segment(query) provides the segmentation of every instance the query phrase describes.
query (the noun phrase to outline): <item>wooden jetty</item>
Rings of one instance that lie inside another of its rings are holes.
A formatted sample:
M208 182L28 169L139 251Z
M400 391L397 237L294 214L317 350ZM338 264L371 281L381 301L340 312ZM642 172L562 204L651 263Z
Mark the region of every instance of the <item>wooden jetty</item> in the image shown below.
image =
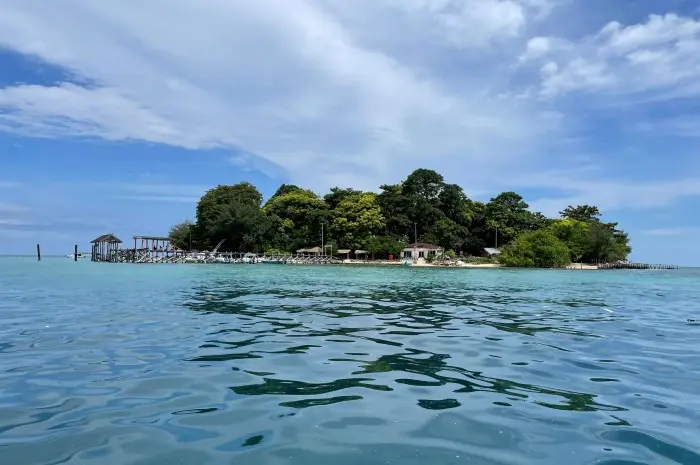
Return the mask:
M675 270L679 268L677 265L657 264L651 264L628 262L616 262L614 263L602 263L598 264L598 269L605 270Z
M112 234L105 234L93 240L92 245L91 260L97 262L124 263L178 263L245 264L321 264L342 263L340 259L320 253L320 248L308 249L303 249L294 254L263 254L248 252L218 252L225 240L220 241L213 251L196 252L179 249L171 244L170 238L162 236L154 236L138 235L133 237L134 243L133 248L122 248L123 241Z

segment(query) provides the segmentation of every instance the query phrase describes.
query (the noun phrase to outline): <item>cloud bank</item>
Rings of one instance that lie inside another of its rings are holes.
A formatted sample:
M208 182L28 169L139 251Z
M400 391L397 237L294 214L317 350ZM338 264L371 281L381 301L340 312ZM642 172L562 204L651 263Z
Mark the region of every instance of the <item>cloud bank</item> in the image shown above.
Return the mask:
M549 21L563 2L550 0L360 0L351 3L328 0L189 1L171 0L100 2L81 0L5 0L0 7L0 45L62 68L73 79L49 85L22 83L0 88L0 130L31 137L94 137L110 140L134 140L195 149L229 149L246 154L230 160L243 169L262 169L319 190L335 185L375 189L381 182L396 181L417 167L434 168L472 191L541 186L562 192L556 197L543 196L536 204L550 212L569 202L598 202L611 208L659 206L683 196L699 195L700 180L692 176L679 182L660 179L639 190L633 181L607 175L591 183L575 176L573 156L584 148L575 144L575 112L561 102L581 94L592 96L585 105L655 101L698 96L700 83L700 21L676 14L652 15L636 25L611 21L586 35L571 38ZM697 134L697 127L682 114L664 123L669 130ZM565 179L552 180L542 174L554 170L570 170ZM124 195L162 197L159 193L133 193ZM174 201L185 201L190 195L169 196Z

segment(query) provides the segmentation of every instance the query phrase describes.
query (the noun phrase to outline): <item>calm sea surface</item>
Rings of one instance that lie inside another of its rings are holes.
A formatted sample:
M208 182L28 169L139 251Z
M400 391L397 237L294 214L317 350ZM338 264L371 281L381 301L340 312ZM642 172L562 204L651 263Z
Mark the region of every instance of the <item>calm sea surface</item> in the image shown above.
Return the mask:
M30 258L0 258L0 465L276 464L331 465L380 464L700 464L700 272L696 270L661 271L537 271L249 265L109 265L46 257L40 264Z

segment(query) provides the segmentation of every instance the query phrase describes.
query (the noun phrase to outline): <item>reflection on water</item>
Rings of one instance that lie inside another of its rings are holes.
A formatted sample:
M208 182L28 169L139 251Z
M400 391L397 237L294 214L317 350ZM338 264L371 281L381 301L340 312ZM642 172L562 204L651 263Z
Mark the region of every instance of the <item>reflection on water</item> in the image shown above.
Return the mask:
M0 266L0 278L11 285L0 290L0 463L34 464L287 463L321 464L392 463L600 463L613 464L656 463L700 464L696 435L700 411L700 366L697 362L699 274L695 272L582 272L235 266L151 266L77 264L72 267L48 261L41 266L18 261L12 272ZM37 291L38 280L47 284Z

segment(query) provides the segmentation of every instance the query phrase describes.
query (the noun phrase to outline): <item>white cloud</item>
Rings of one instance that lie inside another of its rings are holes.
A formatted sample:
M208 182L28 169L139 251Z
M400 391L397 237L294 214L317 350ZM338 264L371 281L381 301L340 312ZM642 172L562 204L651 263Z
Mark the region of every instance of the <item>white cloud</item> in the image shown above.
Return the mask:
M442 50L446 43L470 48L472 57L490 53L489 45L520 37L525 27L547 12L552 2L527 0L428 0L362 2L366 10L324 0L234 2L215 0L202 4L181 0L119 3L64 0L49 3L11 0L0 5L0 44L69 69L79 79L91 83L88 87L63 82L51 87L25 85L0 89L0 129L43 137L88 136L113 140L134 139L192 148L233 147L283 167L292 180L320 190L332 183L356 182L365 189L404 175L422 164L446 172L462 172L466 166L515 166L533 161L525 159L559 126L557 121L539 118L540 109L533 101L497 98L491 71L465 73L468 85L456 85L405 60L416 48L391 49L396 32L421 38L426 30L440 31L442 46L430 41L417 45L424 56ZM368 45L366 24L376 12L383 22ZM428 23L441 24L442 28L424 29Z
M33 226L36 224L33 222L19 219L15 218L0 218L0 226L14 227L29 226Z
M0 213L13 213L24 212L28 210L28 208L22 205L12 203L0 202Z
M20 186L21 184L16 182L4 181L0 181L0 188L15 188Z
M700 95L700 86L696 85L700 77L700 21L670 13L665 15L650 15L646 21L640 24L624 25L616 21L608 23L599 32L574 43L567 43L559 38L559 42L568 46L552 47L552 38L537 37L531 40L522 56L527 61L546 60L557 65L557 71L542 73L541 94L550 97L577 91L593 93L616 94L657 93L668 98L679 95ZM550 65L548 71L552 71L554 66Z
M664 119L651 122L645 122L641 123L637 126L640 130L660 135L660 134L678 136L690 138L700 138L700 117L696 113L691 115Z
M556 173L552 172L520 181L519 184L535 187L555 189L562 193L558 196L544 197L529 203L532 209L540 211L549 216L557 216L558 212L568 205L590 204L598 206L604 213L625 209L633 210L665 207L677 200L686 197L700 196L700 177L691 177L683 179L640 182L630 181L622 179L602 179L592 176L588 180L565 173Z
M168 184L164 183L158 184L134 183L119 183L117 184L98 184L93 187L106 189L112 192L111 198L116 199L146 202L155 202L196 203L201 197L212 186L181 184Z
M673 227L671 228L665 228L653 229L645 231L644 230L644 234L652 236L664 237L685 236L690 236L688 235L696 236L700 231L700 227Z
M87 136L115 140L138 140L196 149L232 148L231 164L242 170L260 170L273 177L281 177L280 166L292 181L319 190L338 184L371 189L384 182L394 182L416 167L434 168L472 192L505 188L534 187L561 190L564 198L540 199L536 204L549 211L577 202L599 203L604 209L664 205L680 196L700 194L689 182L660 181L640 187L628 179L585 181L570 170L553 180L539 175L544 167L572 165L571 150L551 147L568 136L571 115L548 102L529 98L530 82L513 82L511 73L532 67L541 91L556 104L558 96L577 91L598 92L607 95L633 92L700 93L697 21L675 15L653 16L643 23L625 26L616 21L578 41L538 33L537 26L550 12L556 0L359 0L345 3L332 0L259 0L254 2L166 0L107 2L82 0L6 0L0 4L0 44L70 70L78 84L62 82L51 86L22 85L0 89L0 130L45 137ZM114 188L110 195L137 200L189 202L207 190L204 186L133 184Z
M199 199L200 201L201 196L197 197L191 196L192 197L182 196L158 196L154 195L148 196L144 195L140 196L135 196L124 195L120 196L112 196L113 199L128 200L142 202L165 202L184 203L188 203L195 204Z
M499 41L505 38L517 36L526 24L529 6L526 2L514 0L394 0L389 2L396 7L409 12L427 16L448 40L457 46L479 46L492 41Z
M106 88L89 89L73 84L66 83L53 87L48 87L33 85L23 85L0 89L0 109L6 109L0 116L0 126L12 128L14 132L29 136L57 137L62 136L95 136L110 140L136 139L164 143L177 139L180 145L191 148L198 146L202 141L193 140L193 134L189 133L180 134L169 122L137 104L120 95L117 90ZM209 141L213 146L215 141Z

